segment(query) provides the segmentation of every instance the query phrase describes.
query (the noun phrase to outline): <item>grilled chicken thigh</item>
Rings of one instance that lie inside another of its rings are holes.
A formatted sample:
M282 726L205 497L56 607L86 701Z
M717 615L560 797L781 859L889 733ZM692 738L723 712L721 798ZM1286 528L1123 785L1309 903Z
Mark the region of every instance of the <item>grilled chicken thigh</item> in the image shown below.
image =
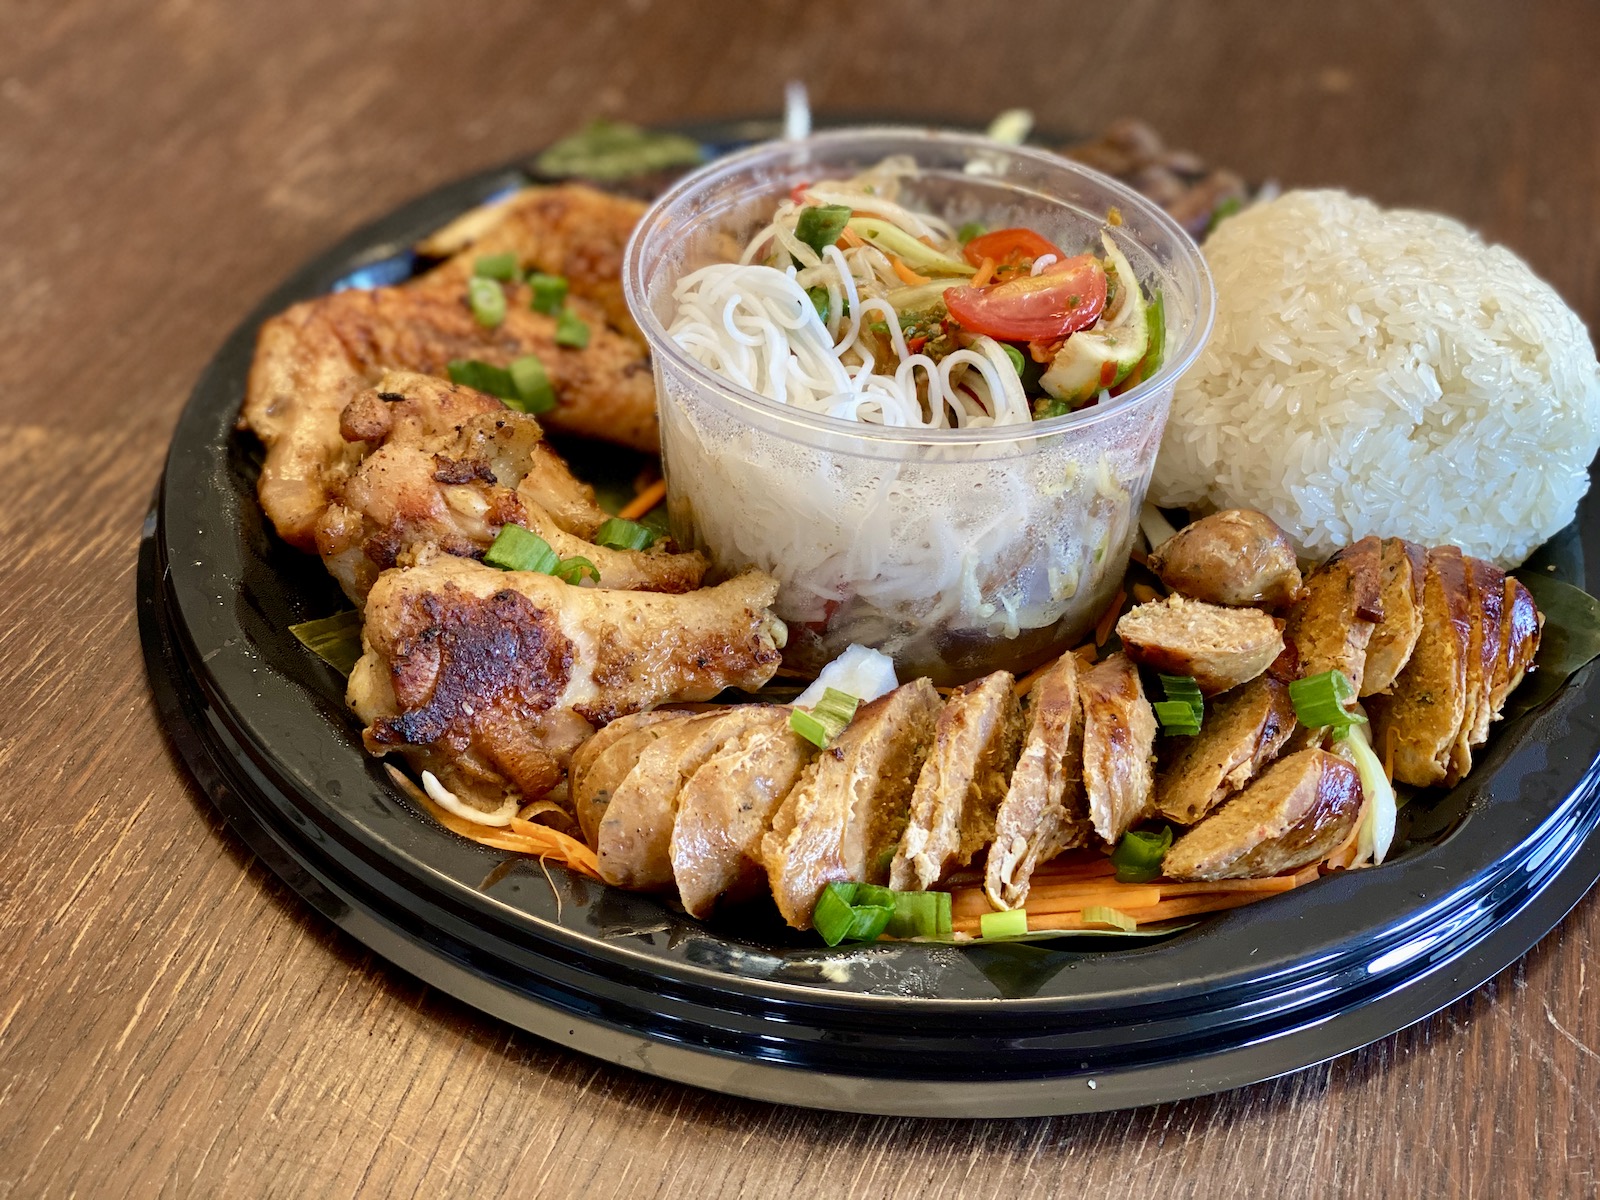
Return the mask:
M785 628L770 610L777 584L767 575L752 571L719 586L680 596L583 588L534 572L502 572L467 559L424 552L417 567L382 574L368 597L363 634L364 654L350 677L348 700L367 726L363 740L374 754L401 749L418 768L431 770L464 800L495 808L508 792L531 799L553 788L576 747L599 726L623 714L674 701L704 701L730 686L754 690L767 683L779 664Z
M557 345L556 318L529 310L527 289L509 288L505 320L493 329L480 325L469 308L460 282L342 291L305 301L262 324L240 421L264 442L267 452L257 489L263 508L284 540L310 551L330 486L360 457L360 448L341 436L340 417L351 400L392 368L445 376L450 360L474 359L501 366L530 353L538 356L548 374L558 405L542 419L551 428L603 438L647 450L657 446L654 386L646 356L640 345L606 327L602 311L579 298L570 302L573 312L589 324L590 338L584 349Z
M1266 877L1292 871L1325 858L1348 838L1358 820L1363 798L1355 768L1337 756L1313 747L1276 762L1257 780L1182 837L1168 851L1161 866L1164 874L1179 880L1209 880Z
M410 549L425 544L455 555L479 557L505 524L519 524L544 538L559 557L586 557L599 571L598 585L612 589L681 592L700 586L707 564L699 553L673 554L666 539L644 552L600 547L586 541L606 518L588 486L580 483L543 439L538 422L468 388L416 373L391 373L350 403L341 420L343 435L364 441L372 449L332 491L330 502L317 524L316 544L328 568L351 599L360 604L380 571L395 566Z
M1164 599L1141 604L1122 616L1115 628L1130 658L1161 673L1193 676L1201 692L1207 696L1224 692L1263 673L1283 650L1283 639L1276 622L1268 614L1252 608L1229 608L1189 599L1175 593Z
M1067 849L1088 844L1091 828L1082 786L1083 713L1078 694L1078 659L1069 652L1035 682L1028 699L1028 726L1021 752L996 818L996 833L987 856L984 887L990 902L998 908L1019 908L1026 900L1033 870Z
M515 254L521 267L564 277L572 294L598 303L612 326L643 343L623 297L621 282L622 258L626 243L646 208L642 202L604 192L582 184L531 187L465 214L418 245L419 253L450 259L423 277L423 282L466 281L480 257L509 252Z
M763 836L761 854L775 901L785 920L796 928L808 928L817 898L827 883L851 881L881 883L887 880L890 857L905 827L914 784L933 737L941 700L929 679L920 678L861 707L845 731L809 763L773 817L772 828Z
M1136 666L1125 656L1116 653L1079 676L1078 690L1083 712L1083 778L1089 816L1095 833L1112 845L1134 824L1153 812L1153 779L1152 762L1156 723L1152 707L1145 697Z
M1023 730L1023 719L1013 687L1015 678L1007 672L997 672L956 689L942 708L935 727L935 743L922 765L912 798L909 822L890 868L890 886L897 890L928 890L950 870L965 865L994 838L996 813L1007 788Z

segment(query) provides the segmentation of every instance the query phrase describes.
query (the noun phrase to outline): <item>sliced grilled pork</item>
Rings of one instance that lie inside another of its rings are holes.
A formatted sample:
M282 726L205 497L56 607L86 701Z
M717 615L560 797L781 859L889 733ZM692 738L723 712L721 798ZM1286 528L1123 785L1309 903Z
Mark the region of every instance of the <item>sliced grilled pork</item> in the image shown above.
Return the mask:
M1496 663L1491 685L1490 703L1496 720L1511 691L1515 689L1533 663L1539 647L1544 619L1527 588L1518 580L1508 576L1505 586L1502 623L1501 654Z
M575 750L569 770L569 792L583 836L591 848L596 845L600 821L615 789L632 769L644 747L666 732L665 722L687 720L692 714L679 711L650 711L623 716L605 726Z
M1136 666L1124 655L1115 653L1079 677L1079 695L1083 713L1083 777L1089 815L1094 831L1108 843L1115 843L1131 825L1153 811L1153 781L1152 760L1156 720L1143 691Z
M1306 595L1290 610L1285 635L1296 648L1302 678L1337 669L1349 679L1359 695L1366 694L1363 687L1365 662L1374 627L1383 617L1381 575L1381 543L1377 537L1367 537L1336 554L1306 580Z
M673 875L684 907L697 918L707 916L721 895L741 894L758 886L764 875L759 861L761 840L777 807L793 787L815 747L789 730L787 707L760 706L759 717L732 738L695 771L679 792L670 848Z
M725 743L764 717L760 707L734 706L728 709L691 716L688 720L664 726L666 732L645 746L636 763L614 790L599 822L596 851L602 879L616 886L642 890L666 888L674 882L670 849L678 795L685 782Z
M1267 673L1222 696L1206 714L1199 735L1178 740L1183 744L1155 782L1155 803L1161 814L1183 825L1193 825L1224 800L1250 782L1277 756L1296 724L1286 682Z
M996 817L996 833L986 861L985 890L992 904L1001 908L1019 908L1026 900L1033 869L1069 848L1087 845L1091 831L1082 785L1083 714L1078 695L1078 659L1069 652L1036 681L1028 698L1028 728L1011 781Z
M1161 545L1150 556L1149 565L1167 587L1188 597L1223 606L1253 606L1276 611L1296 601L1303 585L1292 543L1282 529L1265 514L1249 509L1223 510L1192 523Z
M1219 694L1260 675L1285 648L1277 623L1264 612L1247 608L1229 608L1189 599L1176 593L1161 600L1151 601L1133 608L1118 621L1116 630L1130 658L1163 673L1193 676L1204 695Z
M1375 746L1381 756L1389 756L1396 780L1418 787L1454 781L1451 752L1467 714L1468 659L1471 635L1471 610L1465 563L1461 551L1451 546L1428 551L1423 614L1424 633L1389 695L1371 697L1368 706Z
M1496 666L1503 656L1501 642L1504 632L1505 573L1490 562L1466 556L1464 562L1468 591L1470 626L1467 666L1467 699L1463 719L1452 753L1452 773L1461 778L1471 770L1472 750L1486 742L1491 721L1496 714L1492 703L1493 681Z
M1379 566L1379 602L1383 615L1381 621L1372 629L1364 660L1364 673L1360 688L1361 696L1383 692L1391 687L1413 652L1423 627L1423 596L1426 571L1426 550L1414 543L1398 537L1382 541Z
M994 838L996 814L1008 786L1024 727L1012 675L1002 670L956 689L947 700L936 722L934 744L921 767L911 801L910 819L890 868L891 887L900 890L928 890L949 871L965 864Z
M1358 819L1363 798L1355 768L1339 757L1315 748L1296 753L1272 765L1261 777L1176 842L1164 857L1163 873L1175 879L1196 880L1270 877L1320 861L1348 838Z
M829 881L885 882L893 850L905 828L913 786L930 747L941 702L930 680L921 677L860 708L846 731L805 767L797 784L779 805L770 829L762 838L761 855L776 904L787 922L797 928L808 928L817 897Z

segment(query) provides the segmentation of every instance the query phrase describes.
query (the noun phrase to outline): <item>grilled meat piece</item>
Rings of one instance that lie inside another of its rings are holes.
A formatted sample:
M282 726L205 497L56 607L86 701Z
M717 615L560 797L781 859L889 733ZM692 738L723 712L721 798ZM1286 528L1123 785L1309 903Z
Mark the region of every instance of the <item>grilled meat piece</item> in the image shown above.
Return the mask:
M996 817L996 833L986 861L985 892L996 908L1018 908L1026 902L1033 870L1067 849L1088 844L1091 830L1082 784L1083 714L1078 695L1078 659L1069 652L1036 681L1028 698L1028 729L1007 791Z
M422 278L425 283L452 281L463 284L472 276L478 258L508 252L515 254L521 268L562 276L568 281L571 294L597 303L612 326L643 345L643 341L624 300L621 279L623 253L629 236L647 207L639 201L610 194L580 183L533 187L462 215L420 243L417 251L432 257L452 256Z
M1491 684L1490 705L1497 720L1509 695L1521 682L1527 670L1531 668L1539 648L1544 618L1524 584L1512 577L1507 576L1502 609L1501 655L1496 662Z
M912 797L910 819L890 868L890 886L897 890L928 890L950 870L969 864L974 854L994 838L996 814L1007 788L1024 728L1012 674L1001 671L958 688L948 697L935 725L935 743L923 763Z
M1232 878L1264 878L1298 869L1323 859L1348 838L1358 819L1363 799L1356 769L1338 756L1313 748L1292 755L1274 764L1261 777L1182 837L1167 851L1162 868L1165 875L1179 880L1214 880Z
M724 745L764 719L766 713L754 706L734 706L658 727L662 732L642 749L634 766L615 787L597 825L596 849L601 877L611 885L638 890L657 890L672 886L674 875L670 851L679 794L687 781Z
M914 784L933 737L941 698L929 680L921 677L861 707L845 731L809 763L774 815L771 829L763 836L761 854L775 901L785 920L796 928L808 928L816 899L829 881L885 883L893 851L905 828Z
M1422 630L1422 611L1426 566L1426 551L1415 543L1399 538L1389 538L1382 541L1379 565L1379 604L1383 617L1372 630L1366 650L1360 692L1362 696L1384 692L1391 687L1413 652Z
M754 690L767 683L779 664L785 627L770 611L777 582L756 571L684 596L575 587L543 574L499 571L471 560L424 552L417 567L383 573L368 598L363 631L364 654L350 677L348 700L367 726L363 740L373 754L402 750L418 769L430 769L456 794L499 804L508 790L532 799L556 785L574 749L597 728L621 715L676 701L705 701L731 686Z
M1471 770L1472 750L1487 740L1490 725L1497 713L1492 704L1493 681L1497 663L1502 659L1506 573L1488 561L1466 556L1464 562L1468 593L1470 624L1466 677L1467 697L1462 724L1452 751L1451 772L1458 778L1463 777Z
M1296 647L1301 678L1337 669L1349 679L1358 695L1366 694L1363 688L1365 661L1374 626L1383 618L1379 538L1368 537L1338 552L1306 580L1306 593L1289 614L1284 636Z
M479 324L466 304L461 285L447 281L439 285L345 290L298 304L261 325L241 420L268 449L257 488L261 504L282 538L303 549L313 549L315 526L327 503L329 487L360 458L360 447L341 436L340 416L353 398L392 368L445 377L450 360L475 359L501 366L532 353L544 364L558 405L542 419L552 429L589 435L648 450L657 448L654 384L646 355L637 344L605 327L602 312L579 298L570 307L591 326L587 348L560 347L555 341L556 319L528 310L526 289L509 288L506 319L492 330Z
M1150 553L1149 566L1169 589L1193 599L1224 606L1252 606L1270 610L1286 608L1300 596L1302 581L1293 546L1284 531L1266 515L1251 509L1224 510L1193 522Z
M342 417L343 432L359 434L373 448L333 490L329 505L317 523L316 542L324 562L349 597L360 605L379 572L394 566L419 545L429 545L458 556L479 557L505 524L522 525L545 539L559 557L587 557L600 573L598 585L615 590L689 591L700 585L708 564L699 553L673 554L668 538L641 552L600 547L586 540L606 518L588 486L579 482L544 440L535 418L507 410L497 400L445 381L412 373L389 373L374 390L359 394Z
M1083 779L1090 821L1096 834L1109 844L1115 844L1126 830L1153 811L1153 749L1156 727L1155 715L1143 692L1137 669L1126 656L1115 653L1078 677L1078 691L1083 713Z
M728 740L691 776L679 793L670 846L672 871L683 905L693 916L707 917L720 897L735 898L760 888L766 878L760 859L760 845L775 812L813 756L814 746L788 728L789 707L748 705L753 721Z
M1454 546L1428 550L1423 609L1423 634L1388 695L1371 697L1367 706L1377 753L1392 762L1395 780L1415 786L1455 782L1451 751L1468 713L1468 658L1471 644L1472 615L1465 560Z
M569 768L569 794L580 830L591 848L596 847L600 822L616 788L633 768L645 748L668 731L664 726L669 722L687 720L692 714L677 710L639 712L623 716L603 727L574 751Z
M1121 617L1115 628L1129 657L1162 673L1194 676L1202 693L1209 696L1224 692L1261 674L1282 653L1284 642L1277 623L1266 613L1254 609L1221 607L1175 594L1137 606Z
M1181 746L1155 782L1155 803L1161 814L1183 825L1193 825L1224 800L1248 784L1279 752L1297 724L1285 682L1265 673L1245 685L1220 697L1206 716L1198 735L1180 739Z

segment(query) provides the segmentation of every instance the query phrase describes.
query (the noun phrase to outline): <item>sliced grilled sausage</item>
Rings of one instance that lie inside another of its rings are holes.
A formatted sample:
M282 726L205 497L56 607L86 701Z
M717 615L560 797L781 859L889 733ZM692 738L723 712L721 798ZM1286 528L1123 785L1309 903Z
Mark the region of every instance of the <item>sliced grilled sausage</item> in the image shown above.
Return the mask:
M1265 514L1249 509L1224 510L1191 523L1151 553L1148 564L1168 588L1191 598L1225 606L1255 606L1270 610L1285 608L1299 598L1302 582L1293 545L1283 530Z
M1426 567L1426 552L1421 546L1401 538L1389 538L1382 542L1379 566L1382 620L1372 629L1364 661L1364 676L1359 690L1362 696L1383 692L1391 687L1413 652L1422 629L1422 609Z
M1285 645L1277 623L1266 613L1250 608L1229 608L1189 599L1175 593L1162 600L1151 601L1131 609L1117 623L1116 630L1129 657L1162 673L1194 676L1202 693L1209 696L1224 692L1261 674L1281 653Z
M1531 668L1539 649L1544 618L1526 587L1514 577L1507 577L1505 584L1502 624L1501 653L1496 662L1491 685L1490 704L1497 720L1509 695L1521 682L1527 670Z
M1113 845L1131 825L1151 813L1153 789L1152 755L1156 725L1154 713L1145 696L1136 666L1124 655L1115 653L1079 677L1079 694L1083 712L1083 778L1091 824L1097 835Z
M1374 744L1380 756L1390 756L1396 780L1418 787L1454 781L1450 754L1466 715L1468 658L1471 634L1471 610L1464 558L1455 547L1439 547L1428 551L1423 614L1424 634L1389 695L1371 697L1367 706L1373 728Z
M1262 776L1176 842L1163 860L1163 873L1174 879L1199 880L1270 877L1320 861L1347 839L1359 818L1363 798L1356 769L1339 757L1315 748L1298 752L1272 765Z
M1155 804L1161 814L1181 824L1191 826L1258 775L1279 753L1296 724L1286 682L1266 673L1247 684L1222 696L1206 714L1199 734L1178 740L1183 744L1155 782Z
M931 744L941 701L930 680L921 677L861 707L848 728L805 767L797 783L776 810L770 830L763 836L761 853L775 901L786 922L798 929L809 927L816 899L829 881L885 882L893 849L904 831L915 781Z
M605 726L575 750L569 769L569 792L582 833L591 848L596 846L600 821L615 789L633 768L645 746L666 732L666 722L687 720L693 714L680 711L650 711L623 716Z
M1344 674L1362 696L1365 661L1375 625L1383 618L1379 538L1367 537L1334 555L1306 580L1306 594L1290 612L1284 635L1296 648L1302 678L1337 669Z
M928 890L950 870L965 865L994 838L996 813L1006 791L1024 728L1012 674L1001 671L958 688L948 698L936 722L934 745L923 762L911 801L909 821L890 868L890 886L897 890Z
M1078 694L1078 659L1069 652L1036 681L1028 698L1028 728L1014 773L996 818L996 833L986 861L985 892L997 908L1018 908L1026 901L1033 869L1067 849L1088 844L1091 829L1082 784L1083 713Z

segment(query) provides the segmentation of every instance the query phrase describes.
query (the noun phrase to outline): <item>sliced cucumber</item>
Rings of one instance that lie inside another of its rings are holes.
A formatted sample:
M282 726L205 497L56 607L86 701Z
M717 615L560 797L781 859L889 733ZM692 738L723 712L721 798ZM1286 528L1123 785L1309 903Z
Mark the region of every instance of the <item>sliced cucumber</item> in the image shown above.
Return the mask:
M1075 406L1091 400L1101 389L1113 387L1128 377L1144 358L1150 343L1150 327L1146 312L1147 306L1135 272L1110 237L1103 234L1107 269L1117 285L1113 310L1104 314L1094 327L1071 334L1039 381L1046 394Z
M961 260L951 257L921 242L888 221L869 217L852 217L848 223L848 228L879 249L898 256L912 269L927 274L941 275L972 276L975 272L975 268Z

